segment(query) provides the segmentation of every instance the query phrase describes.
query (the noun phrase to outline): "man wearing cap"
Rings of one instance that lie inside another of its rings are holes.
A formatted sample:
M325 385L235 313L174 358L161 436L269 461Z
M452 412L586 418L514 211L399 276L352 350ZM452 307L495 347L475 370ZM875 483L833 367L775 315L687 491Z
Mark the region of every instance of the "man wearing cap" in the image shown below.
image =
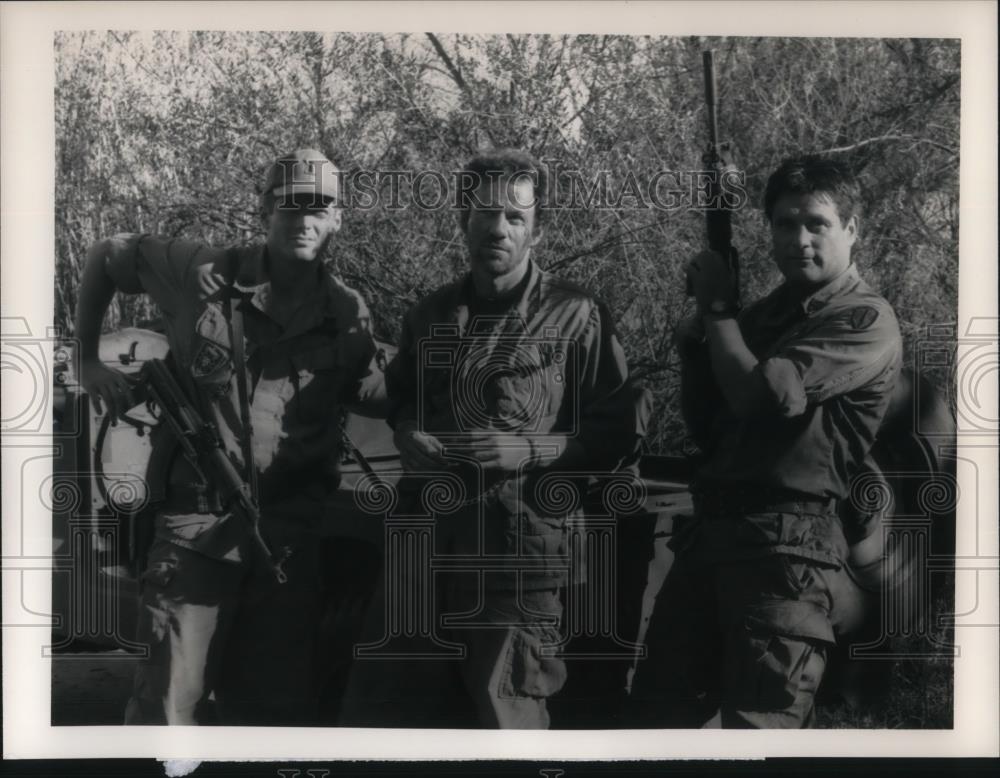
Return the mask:
M846 569L848 546L839 510L871 448L890 401L900 368L902 345L893 308L861 279L851 253L858 233L860 189L849 167L825 157L807 156L788 159L769 177L763 207L771 229L774 260L785 282L741 312L725 259L714 251L700 254L687 266L698 307L698 321L690 323L679 344L682 362L682 406L688 427L704 455L691 487L696 515L675 519L672 546L677 556L654 606L647 632L647 657L639 662L631 689L636 727L701 727L718 711L724 728L800 728L813 722L815 696L854 587Z
M81 355L81 383L97 407L117 417L131 406L127 379L98 360L98 344L103 316L115 292L149 294L162 310L176 379L203 416L214 423L227 453L248 483L255 485L262 515L262 534L272 549L287 549L286 582L281 584L253 552L246 522L225 509L214 484L204 482L181 455L171 462L165 498L154 516L154 536L142 578L139 638L150 650L138 669L125 723L205 724L210 693L220 722L228 724L304 724L316 721L320 662L318 639L324 615L328 547L316 535L326 493L337 486L341 450L340 409L349 406L380 414L384 393L368 311L360 295L326 272L321 257L340 226L337 168L322 153L307 148L277 159L268 171L259 201L267 236L262 245L220 249L188 241L127 233L94 244L89 253L80 288L77 326Z

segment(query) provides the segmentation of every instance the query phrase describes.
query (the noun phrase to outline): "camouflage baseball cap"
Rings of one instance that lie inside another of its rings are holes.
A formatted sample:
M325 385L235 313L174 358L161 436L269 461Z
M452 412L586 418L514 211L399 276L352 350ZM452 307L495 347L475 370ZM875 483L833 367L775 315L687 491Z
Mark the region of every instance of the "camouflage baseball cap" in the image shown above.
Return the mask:
M262 192L262 198L268 195L278 198L288 197L300 194L311 194L336 201L339 191L338 168L321 152L315 149L300 149L277 158L267 171Z

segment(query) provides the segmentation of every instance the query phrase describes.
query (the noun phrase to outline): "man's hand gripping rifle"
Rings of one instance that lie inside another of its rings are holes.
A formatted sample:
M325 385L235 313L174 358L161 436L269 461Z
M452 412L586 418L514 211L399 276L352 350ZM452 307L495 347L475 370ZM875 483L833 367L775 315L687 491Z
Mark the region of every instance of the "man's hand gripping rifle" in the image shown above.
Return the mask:
M152 413L170 429L186 458L202 479L213 484L219 491L223 503L246 521L255 547L262 560L280 583L286 582L287 578L282 566L287 556L287 551L277 555L272 552L260 533L260 511L248 485L240 475L223 447L218 433L213 424L203 419L184 393L164 361L150 358L142 367L135 390L146 398L146 403Z

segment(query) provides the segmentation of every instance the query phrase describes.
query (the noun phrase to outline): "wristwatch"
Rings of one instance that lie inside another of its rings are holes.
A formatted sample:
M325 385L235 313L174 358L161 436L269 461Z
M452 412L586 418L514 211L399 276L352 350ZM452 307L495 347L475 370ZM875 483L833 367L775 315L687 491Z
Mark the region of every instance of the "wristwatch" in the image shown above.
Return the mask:
M721 318L726 317L734 317L738 315L741 310L739 302L722 300L721 299L712 301L707 312L708 315Z

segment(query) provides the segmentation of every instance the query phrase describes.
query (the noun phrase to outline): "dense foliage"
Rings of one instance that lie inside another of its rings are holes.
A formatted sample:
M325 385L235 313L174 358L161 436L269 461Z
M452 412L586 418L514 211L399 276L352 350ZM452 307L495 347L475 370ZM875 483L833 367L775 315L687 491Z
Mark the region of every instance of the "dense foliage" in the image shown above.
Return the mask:
M656 393L656 419L648 445L653 451L673 452L683 436L677 412L677 363L669 345L674 326L690 310L679 274L682 263L703 244L703 216L687 207L650 207L645 187L658 171L697 171L707 138L700 51L715 47L720 81L720 123L736 166L745 171L749 205L736 217L736 240L744 261L744 296L751 300L775 283L767 233L758 206L766 176L782 157L805 151L843 155L855 164L865 183L859 263L864 274L895 306L913 359L914 345L929 326L956 320L958 248L959 43L948 39L697 39L602 36L503 36L200 32L170 33L63 33L56 38L56 323L70 333L83 258L92 241L124 230L183 236L222 245L254 240L262 234L254 190L269 159L302 145L322 148L351 177L362 171L437 171L447 176L480 147L516 145L577 174L588 190L604 179L596 200L553 210L537 260L598 292L610 304L633 369ZM380 338L394 340L404 308L464 267L463 246L453 208L419 208L404 185L396 207L386 207L387 186L379 186L380 202L349 209L329 262L370 301ZM106 326L137 323L157 313L143 298L118 298Z

